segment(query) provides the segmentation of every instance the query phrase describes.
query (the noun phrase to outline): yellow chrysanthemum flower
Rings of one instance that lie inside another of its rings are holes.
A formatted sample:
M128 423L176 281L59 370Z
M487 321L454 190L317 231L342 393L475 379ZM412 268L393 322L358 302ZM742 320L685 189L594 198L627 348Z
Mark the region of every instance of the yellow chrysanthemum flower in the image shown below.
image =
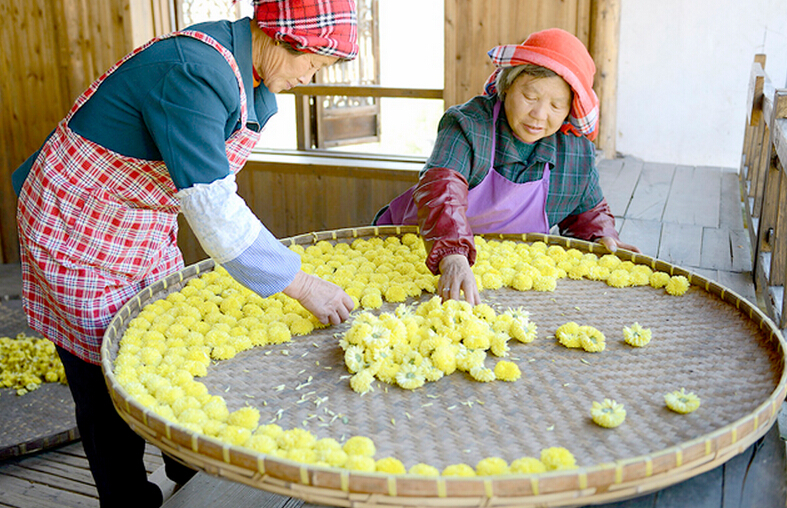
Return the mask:
M265 435L270 437L274 439L274 440L278 438L278 436L284 432L283 428L277 424L265 424L259 426L255 431L255 435Z
M666 286L670 279L670 275L667 273L658 271L653 273L650 277L649 284L654 288L658 289Z
M556 288L556 277L545 276L543 275L539 275L533 278L533 290L543 292L553 292Z
M469 465L462 463L450 465L444 468L442 472L442 476L468 477L472 477L476 476L476 471Z
M389 302L404 302L408 296L408 292L406 286L400 285L390 285L385 294L385 299Z
M291 340L291 333L287 325L283 323L279 322L274 322L269 325L267 332L268 342L271 344L280 344L288 342Z
M469 372L471 376L477 381L482 382L490 382L495 380L496 376L494 371L482 365L477 365L479 366L472 367Z
M681 414L686 414L694 411L700 406L701 402L700 398L692 392L685 393L685 388L681 388L680 390L669 393L664 396L666 404L669 409Z
M277 450L278 448L274 439L269 436L259 434L251 435L245 444L245 446L259 452L266 454L270 454Z
M614 428L619 426L625 420L626 414L623 404L620 404L613 400L606 398L601 403L594 401L590 412L593 422L602 427L609 428Z
M579 335L580 343L583 349L588 352L602 352L605 348L605 337L603 333L591 326L579 326Z
M576 467L576 460L572 453L565 448L561 447L549 447L541 451L540 460L546 467L548 471L566 469L572 469Z
M577 348L582 347L580 339L580 326L575 322L571 321L571 322L566 323L557 328L555 335L560 344L568 348Z
M417 365L411 364L405 364L400 367L399 371L396 375L396 381L397 385L404 389L413 390L423 386L425 382L425 377Z
M351 346L346 349L344 356L345 364L350 373L357 373L365 366L364 349L359 346Z
M496 315L496 314L493 308L487 304L482 303L473 307L472 311L474 315L486 321L493 321Z
M476 465L475 471L478 476L487 476L507 474L510 472L509 466L505 460L499 457L488 457L479 461Z
M361 369L350 378L350 385L353 391L362 395L372 390L372 384L375 378L371 369Z
M405 467L402 462L395 458L391 457L386 457L376 461L375 466L377 472L392 474L405 474L407 471Z
M606 280L607 284L610 286L620 288L627 287L631 285L631 276L630 272L624 269L616 269L610 273Z
M591 266L587 263L580 262L573 265L567 272L567 276L572 279L577 280L581 279L589 275Z
M532 276L524 272L520 272L515 274L512 278L511 283L511 287L519 291L528 291L533 289L534 282Z
M620 258L613 254L605 254L600 257L598 261L598 265L606 268L612 271L618 268L621 263Z
M624 340L628 344L635 347L642 347L648 344L651 339L651 330L644 328L636 322L630 327L623 327Z
M426 464L422 463L418 463L411 467L408 472L409 474L423 476L439 476L440 474L439 470L433 466Z
M289 450L297 448L311 448L316 441L316 437L312 433L307 430L299 428L294 428L285 430L276 436L276 442L278 447L283 450Z
M499 273L491 272L487 272L481 276L482 285L479 290L489 289L490 290L495 290L500 289L503 285L503 279Z
M521 376L521 371L515 363L503 360L499 362L495 365L494 372L496 379L511 382L518 380Z
M611 272L607 267L596 265L589 266L589 271L586 277L591 280L602 281L607 281L611 274Z
M490 344L489 350L494 355L498 357L504 357L508 356L510 349L508 345L510 338L507 334L503 333L499 333L492 336L489 342Z
M232 425L225 425L219 432L218 439L229 444L241 446L247 442L251 436L251 432L249 429Z
M382 307L382 298L380 294L376 293L367 293L362 297L360 301L361 305L364 309L376 309Z
M376 447L372 439L365 436L354 436L349 438L342 448L349 456L358 455L372 457L376 454Z
M670 278L665 287L666 292L671 295L676 296L681 296L686 293L690 285L688 280L685 276L679 275Z
M254 407L247 406L230 413L227 420L228 424L237 426L253 430L257 427L260 419L260 413L258 409Z
M547 471L546 465L538 459L534 457L523 457L513 461L510 466L510 471L513 473L521 473L525 474L532 473L539 473Z

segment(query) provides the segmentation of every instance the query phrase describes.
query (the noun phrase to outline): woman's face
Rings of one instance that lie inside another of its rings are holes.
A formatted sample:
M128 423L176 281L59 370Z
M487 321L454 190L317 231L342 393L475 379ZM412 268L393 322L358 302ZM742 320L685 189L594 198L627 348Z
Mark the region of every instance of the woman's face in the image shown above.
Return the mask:
M305 52L296 55L281 45L271 45L270 50L264 59L260 70L260 74L265 85L271 92L276 93L290 89L297 85L309 83L317 71L336 62L338 57L328 56Z
M517 138L527 143L532 143L556 133L570 113L572 98L572 92L568 84L560 76L546 77L536 77L526 74L521 74L510 86L505 95L504 104L506 116L509 124Z

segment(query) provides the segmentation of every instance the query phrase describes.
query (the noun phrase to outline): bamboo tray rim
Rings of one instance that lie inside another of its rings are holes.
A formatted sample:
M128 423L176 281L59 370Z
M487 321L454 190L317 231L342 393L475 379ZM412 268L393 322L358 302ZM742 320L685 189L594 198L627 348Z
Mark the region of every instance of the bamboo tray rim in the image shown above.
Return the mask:
M194 433L164 419L135 401L115 379L112 366L112 346L124 324L159 292L213 269L215 263L209 259L196 263L145 288L122 307L107 328L102 346L102 366L112 400L120 414L135 431L163 450L209 473L273 492L337 506L410 506L476 506L480 503L502 506L565 506L626 499L677 483L720 465L746 449L770 429L787 394L787 372L784 368L787 346L780 330L766 314L732 290L693 272L652 257L620 249L615 253L618 257L674 275L683 275L693 284L718 297L746 315L763 331L779 355L780 379L772 394L752 412L714 431L653 453L575 469L526 474L520 473L482 477L429 477L407 474L395 475L305 464L225 443L206 435ZM418 233L417 226L367 226L309 233L281 239L285 246L337 240ZM551 235L529 233L521 235L478 235L488 240L510 240L529 243L537 241L602 255L609 252L602 246L592 242Z

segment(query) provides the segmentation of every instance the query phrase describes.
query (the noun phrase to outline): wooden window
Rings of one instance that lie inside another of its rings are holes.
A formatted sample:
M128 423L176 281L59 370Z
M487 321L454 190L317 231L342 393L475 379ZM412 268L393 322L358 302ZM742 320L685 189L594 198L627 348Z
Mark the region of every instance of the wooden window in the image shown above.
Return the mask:
M396 8L394 0L356 0L358 21L359 56L352 61L338 63L320 71L311 84L296 87L286 93L294 95L295 111L295 147L299 150L315 150L337 148L347 149L354 146L379 142L382 134L383 112L382 103L391 98L404 99L442 99L443 89L430 88L385 87L381 85L380 2L390 2L388 8ZM221 19L238 19L244 16L253 16L253 9L249 2L241 0L233 4L227 0L172 0L177 30L198 22ZM436 132L436 122L442 111L442 100L436 108L434 100L428 110L439 110L428 130ZM423 108L422 101L413 101L413 108ZM442 31L441 14L436 19Z

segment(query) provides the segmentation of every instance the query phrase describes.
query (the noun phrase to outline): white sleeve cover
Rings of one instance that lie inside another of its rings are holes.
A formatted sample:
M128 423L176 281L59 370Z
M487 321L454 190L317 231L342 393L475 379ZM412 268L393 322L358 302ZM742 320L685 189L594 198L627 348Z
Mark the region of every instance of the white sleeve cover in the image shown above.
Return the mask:
M240 283L264 297L287 288L300 268L300 257L280 243L263 225L238 194L234 173L209 184L197 184L176 194L185 217L205 252L232 275Z

